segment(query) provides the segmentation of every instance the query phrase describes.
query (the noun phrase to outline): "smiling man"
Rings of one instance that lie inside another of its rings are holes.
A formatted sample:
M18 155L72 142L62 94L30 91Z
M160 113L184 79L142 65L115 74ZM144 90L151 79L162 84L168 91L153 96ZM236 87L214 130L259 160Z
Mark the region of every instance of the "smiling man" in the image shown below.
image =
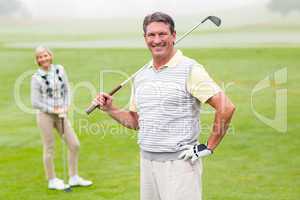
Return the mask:
M129 111L120 110L112 104L112 97L105 93L101 93L94 99L94 104L99 105L101 110L105 111L113 118L128 128L139 129L138 141L141 150L140 177L141 200L200 200L202 196L202 184L201 180L202 170L202 157L211 155L224 136L234 112L235 108L230 100L210 77L201 64L183 55L181 51L174 48L176 34L174 22L168 14L156 12L145 17L143 25L145 42L152 54L152 60L146 64L146 68L135 77L132 92ZM208 103L215 109L215 117L212 131L207 144L199 144L198 139L200 132L199 116L201 104Z

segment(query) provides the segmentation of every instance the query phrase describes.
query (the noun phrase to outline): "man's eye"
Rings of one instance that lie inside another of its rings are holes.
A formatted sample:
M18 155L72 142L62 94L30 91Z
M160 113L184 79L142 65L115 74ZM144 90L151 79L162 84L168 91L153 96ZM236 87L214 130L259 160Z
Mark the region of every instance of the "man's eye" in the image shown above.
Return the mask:
M165 36L169 34L166 33L160 33L159 36Z

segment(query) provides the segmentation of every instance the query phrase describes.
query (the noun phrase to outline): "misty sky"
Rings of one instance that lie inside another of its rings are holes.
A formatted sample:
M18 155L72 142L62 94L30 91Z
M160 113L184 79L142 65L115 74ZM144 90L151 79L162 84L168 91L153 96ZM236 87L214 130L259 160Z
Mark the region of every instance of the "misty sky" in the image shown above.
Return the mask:
M83 0L19 0L24 3L27 8L30 12L33 18L44 17L63 17L70 18L68 17L83 18L102 18L125 17L143 17L144 15L156 10L164 11L176 16L181 15L188 15L199 14L199 12L207 12L214 13L223 10L229 10L249 6L263 6L271 0L197 0Z

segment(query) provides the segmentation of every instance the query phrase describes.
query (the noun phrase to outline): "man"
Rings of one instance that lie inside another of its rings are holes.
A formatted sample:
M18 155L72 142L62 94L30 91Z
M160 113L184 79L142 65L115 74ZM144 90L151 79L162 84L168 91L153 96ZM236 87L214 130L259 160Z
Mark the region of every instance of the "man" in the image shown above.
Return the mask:
M152 60L148 63L146 68L135 77L130 104L129 111L121 110L112 104L112 97L105 93L100 93L93 102L114 119L125 126L139 131L138 140L141 150L141 163L140 167L141 177L141 200L201 200L201 184L202 165L201 158L212 154L222 139L228 127L235 108L229 99L209 76L203 67L195 61L184 56L181 51L174 48L176 33L172 18L166 14L160 12L156 12L145 17L143 27L145 41L152 55ZM200 106L206 102L216 110L212 132L206 145L197 143L200 131L199 118Z

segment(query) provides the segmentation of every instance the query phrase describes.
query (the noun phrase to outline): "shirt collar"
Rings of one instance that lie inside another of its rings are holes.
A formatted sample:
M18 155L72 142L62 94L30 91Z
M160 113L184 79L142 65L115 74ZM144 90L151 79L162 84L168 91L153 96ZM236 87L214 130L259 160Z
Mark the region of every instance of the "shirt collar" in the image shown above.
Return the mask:
M173 67L177 65L182 59L183 55L181 51L180 50L176 50L176 52L174 56L163 66L160 68L163 69L167 67ZM149 68L150 68L154 67L153 62L153 58L149 63Z
M54 67L53 68L53 64L51 64L50 69L47 71L43 69L40 67L39 66L38 73L39 75L43 76L48 74L52 71Z

